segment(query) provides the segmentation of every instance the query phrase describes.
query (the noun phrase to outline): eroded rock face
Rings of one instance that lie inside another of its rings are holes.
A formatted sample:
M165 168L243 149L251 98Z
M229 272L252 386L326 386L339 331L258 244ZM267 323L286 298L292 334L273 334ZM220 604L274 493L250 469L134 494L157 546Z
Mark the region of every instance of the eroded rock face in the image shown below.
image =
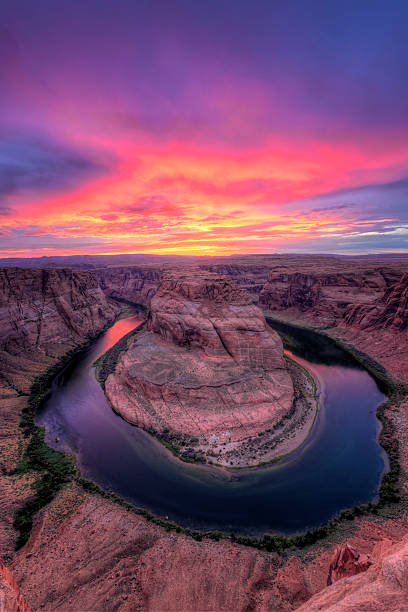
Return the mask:
M102 289L106 295L116 298L123 299L142 305L149 306L150 302L156 291L160 281L160 270L161 266L145 265L147 266L119 266L103 268L95 270L95 274L99 281Z
M393 332L404 331L408 326L408 273L399 270L395 267L374 267L355 263L351 266L337 262L326 269L316 262L315 271L307 264L304 271L271 272L259 296L259 305L273 311L299 312L301 319L321 325L349 327L365 330L388 329Z
M345 546L336 547L333 553L330 564L327 584L330 585L340 579L346 577L352 576L367 570L372 564L372 562L368 555L362 555L348 544L343 545Z
M376 304L369 306L364 304L350 307L345 314L345 324L351 326L356 326L362 329L388 329L391 331L401 332L407 329L408 325L408 274L404 273L400 279L388 287L381 298Z
M164 273L160 287L152 301L147 330L138 335L120 361L115 372L106 380L106 392L114 408L131 423L160 433L170 431L198 438L200 451L213 453L217 456L233 449L239 454L246 439L257 435L278 423L292 406L293 386L283 359L283 348L279 336L268 327L262 314L245 292L225 277L207 272L191 269Z
M316 595L300 607L299 611L304 612L331 611L329 612L373 611L377 612L404 611L408 609L408 538L404 537L401 542L393 546L377 547L377 560L367 570L355 575L339 580Z
M30 608L23 597L11 571L0 561L0 611L9 612L30 612Z
M291 309L296 309L302 313L306 313L312 318L331 325L341 321L350 307L363 304L368 307L374 305L382 296L387 287L386 278L377 270L366 270L362 272L358 270L350 271L346 270L340 271L335 270L325 272L323 269L309 272L277 273L272 272L269 276L268 280L260 294L259 301L260 306L277 311Z
M74 612L88 612L117 610L131 612L138 610L145 612L245 612L249 610L290 612L311 595L299 563L293 563L284 571L279 572L282 562L275 553L266 553L225 540L218 542L208 539L198 542L182 534L168 533L160 527L96 495L85 495L68 490L61 493L38 517L28 545L17 553L13 568L25 597L34 610Z
M1 378L12 386L21 389L19 378L24 378L24 370L27 370L26 362L60 354L75 344L83 342L103 329L106 324L114 319L120 307L108 302L92 272L61 269L43 269L1 268L0 273L0 342Z

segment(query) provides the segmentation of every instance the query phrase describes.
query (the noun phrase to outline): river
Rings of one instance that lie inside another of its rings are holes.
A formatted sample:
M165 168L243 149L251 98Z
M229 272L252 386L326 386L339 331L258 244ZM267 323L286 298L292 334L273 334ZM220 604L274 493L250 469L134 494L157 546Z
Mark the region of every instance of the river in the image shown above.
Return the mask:
M274 532L289 534L318 526L328 521L341 510L376 499L382 474L387 463L386 454L378 443L380 425L375 415L376 408L385 398L372 377L331 341L310 331L300 331L290 326L278 326L292 355L318 379L321 387L320 410L309 437L299 449L278 463L260 468L235 471L208 466L184 463L176 458L150 435L129 424L113 412L95 376L93 365L95 360L141 322L139 314L118 321L87 350L76 357L54 381L49 395L37 419L38 424L46 427L46 441L53 447L75 455L82 475L137 506L145 508L158 516L166 517L185 527L205 530L212 529L253 535Z

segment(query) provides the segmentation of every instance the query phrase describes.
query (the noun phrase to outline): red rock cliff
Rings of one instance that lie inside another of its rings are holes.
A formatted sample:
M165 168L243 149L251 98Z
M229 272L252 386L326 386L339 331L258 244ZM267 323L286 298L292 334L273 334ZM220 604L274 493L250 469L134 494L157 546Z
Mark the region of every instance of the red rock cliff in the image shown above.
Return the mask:
M119 309L116 305L108 302L96 278L91 272L60 269L47 269L1 268L0 273L0 356L2 363L1 373L3 380L20 388L16 376L22 375L23 362L31 359L36 360L42 357L55 356L101 331L108 322L112 321Z

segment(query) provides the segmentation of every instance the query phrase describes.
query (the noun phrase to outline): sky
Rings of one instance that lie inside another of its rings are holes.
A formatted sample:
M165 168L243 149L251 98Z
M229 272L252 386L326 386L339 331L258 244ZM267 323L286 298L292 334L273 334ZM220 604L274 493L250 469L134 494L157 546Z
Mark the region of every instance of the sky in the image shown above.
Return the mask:
M404 0L341 0L57 0L2 0L0 7L0 257L29 257L47 255L139 253L210 255L299 252L348 254L408 251L408 2Z

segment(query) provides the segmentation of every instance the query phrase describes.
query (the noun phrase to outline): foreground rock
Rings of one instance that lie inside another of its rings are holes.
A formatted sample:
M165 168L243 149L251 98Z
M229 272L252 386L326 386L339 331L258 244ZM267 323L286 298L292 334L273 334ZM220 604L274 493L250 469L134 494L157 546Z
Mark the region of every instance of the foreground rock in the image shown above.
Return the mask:
M167 532L163 529L107 500L70 488L58 496L51 505L40 513L28 544L17 554L13 564L13 570L23 593L33 610L76 612L89 612L119 610L123 612L181 612L223 612L257 610L286 612L294 609L311 595L310 587L298 561L293 560L287 569L276 554L262 552L227 541L216 542L207 538L200 542L186 536Z
M215 462L242 465L259 462L259 456L255 455L250 440L267 431L271 432L291 410L293 399L293 385L284 361L282 344L279 336L268 327L262 314L245 292L223 276L203 271L190 269L186 271L165 272L157 293L152 300L147 331L138 334L118 364L114 373L106 380L106 392L115 410L131 423L156 433L176 446L183 448L182 454L188 458L199 456L213 457ZM264 448L264 459L268 459L268 448Z
M390 542L385 541L377 545L373 552L376 562L364 572L354 576L342 579L319 593L299 608L299 611L306 612L328 611L333 612L402 612L408 610L408 540L406 536L401 542L394 545Z
M372 563L368 555L362 555L348 544L345 545L335 548L331 559L327 584L330 585L343 578L355 575L367 570Z

